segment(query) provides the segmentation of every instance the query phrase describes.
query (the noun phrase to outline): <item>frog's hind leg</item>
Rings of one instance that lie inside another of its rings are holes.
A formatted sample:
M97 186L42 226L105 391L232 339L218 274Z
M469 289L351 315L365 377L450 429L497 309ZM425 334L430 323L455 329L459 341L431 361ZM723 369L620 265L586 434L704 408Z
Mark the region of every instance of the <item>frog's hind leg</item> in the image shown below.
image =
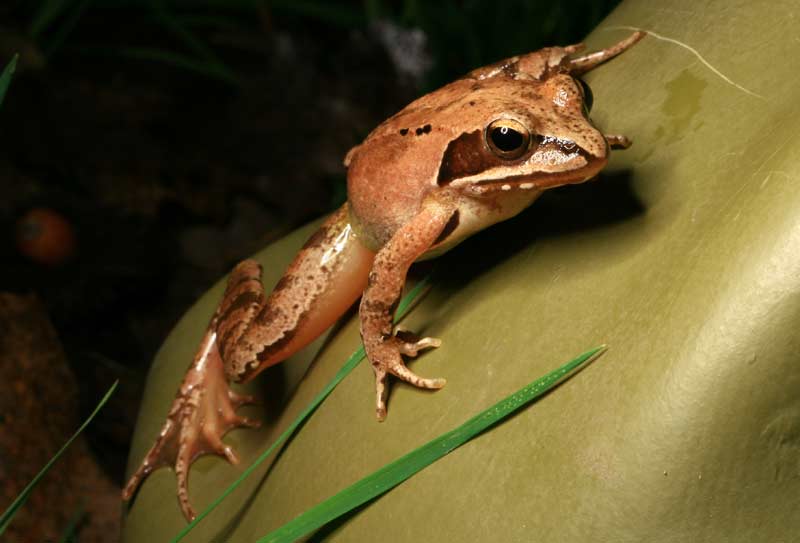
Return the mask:
M570 71L571 74L577 76L589 71L601 64L615 57L634 45L646 35L646 32L638 31L623 40L605 49L574 58L569 61ZM578 46L571 46L575 52L581 48Z
M220 350L227 374L232 381L246 382L268 367L284 360L312 341L334 323L358 298L367 286L367 280L375 255L357 240L349 222L346 204L332 215L305 244L266 300L253 287L260 284L260 267L254 261L245 261L236 267L244 272L241 286L231 286L222 305L217 328Z
M191 464L200 455L210 453L223 456L233 463L237 462L235 452L221 440L230 429L243 426L254 427L257 423L234 413L238 407L253 400L249 397L238 395L230 389L230 381L246 381L268 366L284 360L313 340L353 304L365 287L374 255L357 241L351 232L346 205L330 217L302 248L270 295L266 298L261 279L261 266L253 260L246 260L237 265L229 276L227 288L177 394L157 440L123 491L123 499L130 499L141 482L157 467L172 465L176 470L179 503L185 517L191 520L196 515L188 499L188 475Z

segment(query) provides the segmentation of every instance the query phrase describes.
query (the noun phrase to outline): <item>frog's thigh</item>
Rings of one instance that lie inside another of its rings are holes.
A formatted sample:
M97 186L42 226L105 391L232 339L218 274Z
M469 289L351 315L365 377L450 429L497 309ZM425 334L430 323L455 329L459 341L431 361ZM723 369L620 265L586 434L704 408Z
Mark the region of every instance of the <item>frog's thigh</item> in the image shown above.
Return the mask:
M284 360L316 338L343 314L357 299L365 287L374 254L360 243L352 233L346 204L327 220L298 253L268 298L264 299L261 283L261 267L253 261L246 261L238 266L231 275L228 288L220 306L217 330L220 340L220 350L227 374L232 381L247 381L267 367Z

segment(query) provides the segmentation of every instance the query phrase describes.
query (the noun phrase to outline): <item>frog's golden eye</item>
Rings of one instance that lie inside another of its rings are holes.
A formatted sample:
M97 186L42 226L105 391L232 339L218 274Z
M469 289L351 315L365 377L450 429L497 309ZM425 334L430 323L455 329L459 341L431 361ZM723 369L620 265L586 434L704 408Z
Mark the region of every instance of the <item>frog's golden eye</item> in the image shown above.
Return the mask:
M519 158L528 150L530 142L530 132L522 124L515 120L511 119L497 119L489 124L486 129L485 136L486 142L488 146L494 154L503 159L509 160Z

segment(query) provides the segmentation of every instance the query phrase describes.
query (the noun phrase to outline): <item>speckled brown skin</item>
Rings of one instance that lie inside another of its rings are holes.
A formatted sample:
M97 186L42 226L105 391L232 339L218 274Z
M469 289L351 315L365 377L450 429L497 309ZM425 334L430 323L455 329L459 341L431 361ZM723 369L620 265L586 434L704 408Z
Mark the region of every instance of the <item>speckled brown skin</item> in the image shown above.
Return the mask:
M157 440L123 490L123 499L130 500L139 485L153 470L165 465L173 465L177 476L179 504L185 517L190 520L196 516L188 497L188 473L192 462L200 455L209 453L224 456L233 464L238 461L233 449L222 442L222 437L232 428L257 426L256 422L234 414L238 407L252 401L251 397L238 395L230 389L229 382L244 382L266 368L285 359L317 337L354 303L364 290L374 254L357 241L348 220L346 203L329 218L301 249L268 298L264 295L260 265L251 259L239 263L230 274L223 298L211 320L192 363L183 380Z
M253 261L245 261L237 266L230 279L228 289L220 306L217 328L219 347L229 381L247 382L265 368L282 361L315 339L344 313L358 298L365 288L368 273L375 255L359 242L349 223L348 208L346 203L331 216L305 244L265 301L260 278L260 266Z
M379 126L361 145L351 150L345 161L349 165L348 188L352 222L370 248L378 251L360 307L362 340L376 376L376 415L380 421L386 417L386 386L388 373L422 388L442 388L445 379L427 379L419 377L404 366L401 355L416 345L402 342L391 333L392 317L404 283L407 270L413 261L441 254L475 232L514 215L532 203L546 189L572 183L579 183L594 177L607 163L609 145L618 148L631 144L624 136L603 136L588 119L582 87L572 75L585 72L634 45L645 34L637 33L608 49L572 60L567 57L581 46L555 47L508 59L471 72L467 76L421 98ZM531 142L525 152L511 159L496 155L486 141L486 127L496 119L513 119L531 131ZM422 346L438 346L438 340L426 337Z
M124 490L123 497L129 499L143 479L156 467L174 463L177 474L179 503L187 519L195 516L188 499L188 469L194 458L203 453L219 453L235 463L235 454L220 439L231 428L255 424L234 414L237 406L250 401L231 392L227 382L248 380L266 367L284 360L319 335L361 295L360 314L362 339L376 378L376 414L380 421L386 417L387 376L392 375L421 388L441 388L446 381L419 377L405 366L401 355L415 356L420 349L439 346L440 340L393 332L392 319L411 263L443 253L473 233L521 212L548 188L587 181L607 164L609 148L624 148L631 144L624 136L604 136L589 121L583 86L574 78L628 49L645 35L639 31L610 48L571 60L568 56L580 50L580 45L548 48L487 66L417 100L379 126L344 158L348 170L348 203L334 213L305 245L267 299L264 294L259 264L244 260L232 271L227 289L177 395L158 440ZM522 141L510 154L490 141L490 132L498 122L511 123Z

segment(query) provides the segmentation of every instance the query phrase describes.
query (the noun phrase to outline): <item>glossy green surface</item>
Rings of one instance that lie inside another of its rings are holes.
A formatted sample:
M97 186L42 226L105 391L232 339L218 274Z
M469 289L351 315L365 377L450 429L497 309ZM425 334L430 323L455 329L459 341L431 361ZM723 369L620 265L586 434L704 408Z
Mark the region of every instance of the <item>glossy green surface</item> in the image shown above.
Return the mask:
M713 69L682 45L650 37L588 78L594 91L593 119L607 132L625 134L635 142L631 149L616 153L607 171L593 183L551 191L521 216L487 230L440 259L434 287L403 325L443 339L444 345L411 365L422 375L449 379L444 390L430 393L395 384L384 424L374 422L371 368L363 364L335 390L265 475L264 469L203 522L186 540L252 541L367 474L438 435L576 353L603 342L610 347L603 357L546 398L457 450L326 532L330 541L788 541L800 533L800 172L799 42L795 35L800 6L792 2L671 2L667 4L631 1L624 4L587 40L590 50L610 43L629 32L608 27L633 24L694 48ZM219 286L194 307L167 340L152 369L131 458L138 462L153 439L220 292ZM357 323L351 319L331 338L293 396L264 429L234 431L228 438L245 460L255 457L327 381L358 344ZM148 479L126 519L125 541L169 540L183 525L175 497L175 475L163 469ZM233 480L239 469L208 456L195 464L191 476L191 497L200 509ZM272 285L308 231L296 234L260 254ZM303 359L271 369L256 385L279 395L302 373ZM248 414L264 418L264 406L248 408Z

